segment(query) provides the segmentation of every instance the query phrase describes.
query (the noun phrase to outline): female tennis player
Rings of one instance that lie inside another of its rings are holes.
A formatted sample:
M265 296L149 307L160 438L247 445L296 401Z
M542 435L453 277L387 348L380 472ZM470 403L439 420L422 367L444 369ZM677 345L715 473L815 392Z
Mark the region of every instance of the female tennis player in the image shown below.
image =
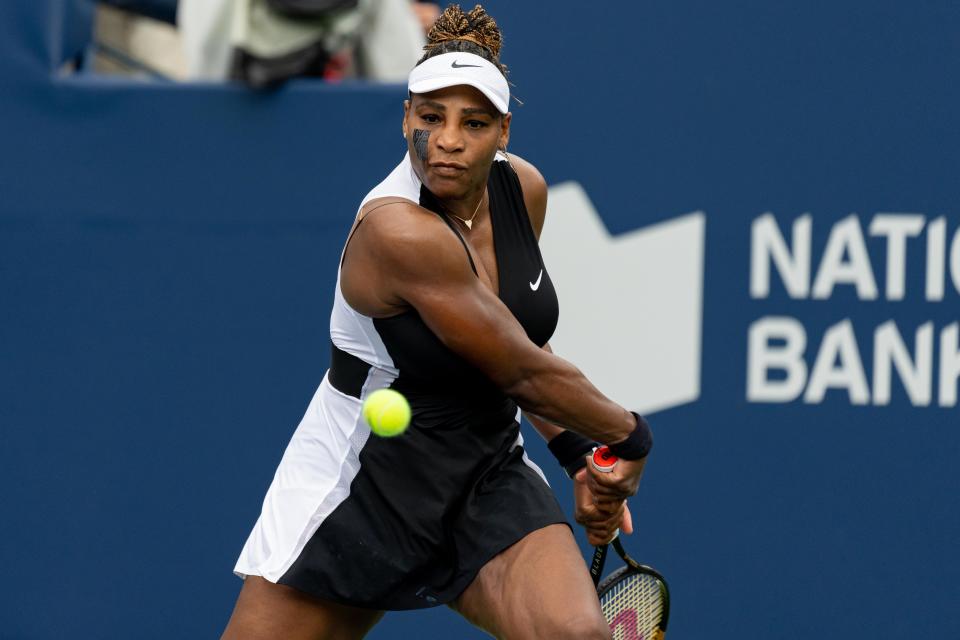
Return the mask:
M562 511L539 469L526 457L518 428L522 407L569 474L577 477L577 516L594 544L608 540L616 527L631 528L623 500L636 492L652 439L646 421L603 396L574 366L552 354L547 343L557 323L558 302L537 244L546 209L547 186L535 167L506 151L510 130L509 87L498 57L502 38L496 24L479 5L466 15L456 4L447 8L430 33L426 55L410 73L402 124L408 152L398 166L363 199L343 252L331 320L332 355L330 367L289 444L235 570L245 581L224 638L362 638L386 611L449 605L472 623L499 638L610 638L589 574ZM371 392L389 386L408 398L414 418L406 433L396 438L373 437L360 412L363 401ZM621 460L613 472L602 474L582 467L595 442L609 444Z

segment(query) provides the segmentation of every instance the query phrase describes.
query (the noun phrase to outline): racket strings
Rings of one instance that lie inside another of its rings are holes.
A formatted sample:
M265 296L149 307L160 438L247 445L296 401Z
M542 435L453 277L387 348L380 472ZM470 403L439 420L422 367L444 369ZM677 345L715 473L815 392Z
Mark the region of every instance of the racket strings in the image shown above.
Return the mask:
M601 599L601 606L605 617L610 625L614 640L654 640L662 637L658 628L662 618L663 605L659 583L654 577L642 574L631 573L626 575L608 588Z

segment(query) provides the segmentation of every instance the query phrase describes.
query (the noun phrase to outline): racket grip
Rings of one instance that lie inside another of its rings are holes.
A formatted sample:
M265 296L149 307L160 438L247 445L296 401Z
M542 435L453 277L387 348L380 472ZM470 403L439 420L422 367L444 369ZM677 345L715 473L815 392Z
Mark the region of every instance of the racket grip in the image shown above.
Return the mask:
M618 462L619 458L611 452L608 446L604 445L594 449L591 459L594 468L598 471L605 473L612 472Z
M595 588L598 585L601 577L608 549L608 545L604 544L596 547L594 553L589 569Z

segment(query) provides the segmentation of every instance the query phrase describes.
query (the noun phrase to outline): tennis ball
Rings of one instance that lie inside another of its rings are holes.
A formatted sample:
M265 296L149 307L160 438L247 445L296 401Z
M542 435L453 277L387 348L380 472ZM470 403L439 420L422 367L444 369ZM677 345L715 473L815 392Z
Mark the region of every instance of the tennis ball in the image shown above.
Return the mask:
M379 389L368 396L362 407L363 414L373 433L382 437L392 437L402 434L408 427L411 417L411 410L408 402L403 395L392 389Z

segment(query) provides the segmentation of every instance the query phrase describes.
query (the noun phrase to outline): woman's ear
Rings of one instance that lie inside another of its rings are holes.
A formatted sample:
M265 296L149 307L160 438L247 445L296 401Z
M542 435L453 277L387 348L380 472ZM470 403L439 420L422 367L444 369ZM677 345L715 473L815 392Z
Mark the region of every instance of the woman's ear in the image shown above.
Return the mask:
M404 100L404 111L402 123L402 130L404 138L408 138L407 126L406 123L409 112L410 106L410 100Z
M503 114L500 138L498 142L498 147L502 152L506 153L506 149L509 141L510 133L510 126L512 115L511 113Z

